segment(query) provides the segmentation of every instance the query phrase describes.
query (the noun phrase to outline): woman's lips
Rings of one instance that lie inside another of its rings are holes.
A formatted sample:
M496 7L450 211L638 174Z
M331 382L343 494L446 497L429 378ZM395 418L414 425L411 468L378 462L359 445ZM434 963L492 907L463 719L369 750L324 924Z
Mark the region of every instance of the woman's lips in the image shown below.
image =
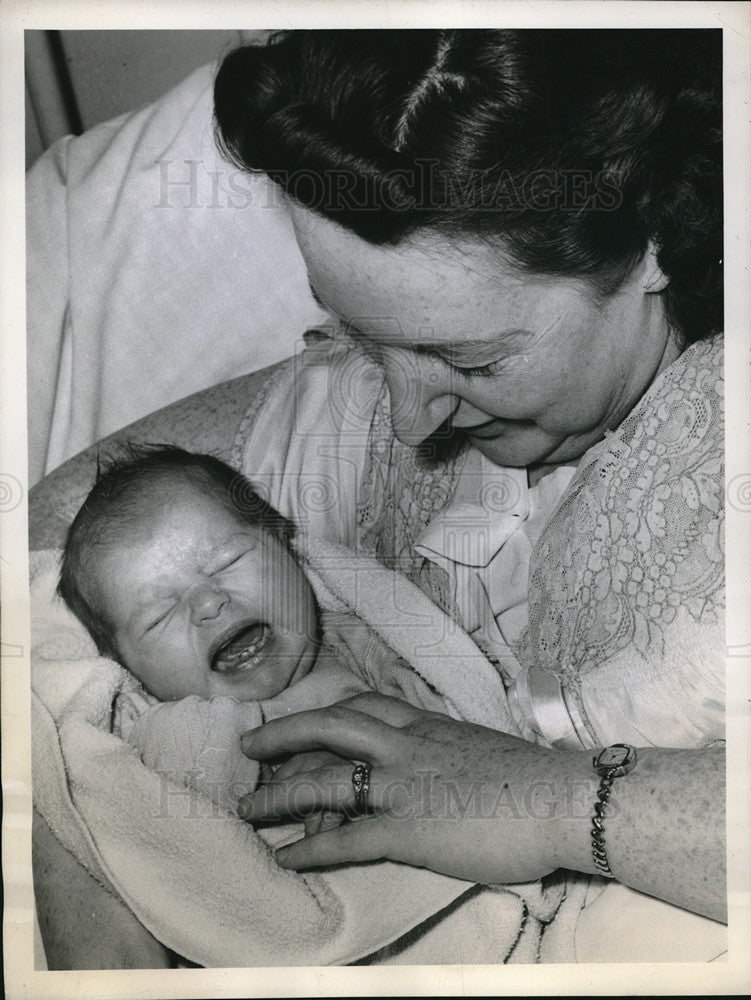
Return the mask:
M219 639L218 646L210 657L212 671L226 675L243 673L256 667L260 661L272 636L272 629L265 622L256 622L249 625L244 625Z
M459 428L470 438L480 438L482 439L494 437L501 433L506 422L498 419L493 419L485 423L473 426Z
M537 430L534 420L524 419L506 419L498 417L484 423L469 427L461 428L468 438L487 439L498 437L506 434L510 430L514 432L528 432Z

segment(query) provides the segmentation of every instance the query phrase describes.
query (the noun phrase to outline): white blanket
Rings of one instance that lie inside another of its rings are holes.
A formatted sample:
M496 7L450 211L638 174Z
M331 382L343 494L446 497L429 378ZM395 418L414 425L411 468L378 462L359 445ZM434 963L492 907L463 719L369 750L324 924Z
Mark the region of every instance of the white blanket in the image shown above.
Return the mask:
M564 887L481 888L421 869L385 862L300 874L278 869L266 841L203 793L146 768L136 751L110 732L113 704L118 694L136 685L125 669L96 655L89 638L53 595L58 566L57 552L44 552L32 557L33 643L33 753L35 802L59 838L100 881L114 889L156 938L190 960L206 966L345 964L379 952L378 961L418 963L536 961L542 926L553 917L561 901ZM317 543L308 550L311 578L322 606L332 612L359 613L429 686L443 696L448 714L498 728L513 728L497 672L468 638L403 577L331 543ZM230 713L221 698L211 706L211 727L231 738L260 721L260 708L252 705ZM298 828L279 827L266 838L274 845L299 836ZM442 655L432 652L436 630L442 636Z

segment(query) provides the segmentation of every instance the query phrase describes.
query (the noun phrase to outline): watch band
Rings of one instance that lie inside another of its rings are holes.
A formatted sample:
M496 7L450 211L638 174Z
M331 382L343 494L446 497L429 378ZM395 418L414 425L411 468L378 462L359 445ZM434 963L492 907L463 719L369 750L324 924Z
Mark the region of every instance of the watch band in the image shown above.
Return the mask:
M601 779L594 808L591 834L593 859L599 873L610 878L615 878L608 861L603 832L604 819L610 796L614 779L629 773L637 763L637 753L635 747L625 744L614 744L600 751L593 759L593 766Z

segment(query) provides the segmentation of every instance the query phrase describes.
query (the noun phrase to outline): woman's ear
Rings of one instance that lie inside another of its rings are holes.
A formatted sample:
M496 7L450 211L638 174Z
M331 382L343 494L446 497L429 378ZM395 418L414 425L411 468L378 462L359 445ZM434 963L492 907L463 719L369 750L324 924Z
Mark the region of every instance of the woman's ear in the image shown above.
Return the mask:
M648 246L641 263L642 271L642 286L644 291L651 294L661 292L668 286L670 278L664 274L657 260L657 251L654 243L650 240Z

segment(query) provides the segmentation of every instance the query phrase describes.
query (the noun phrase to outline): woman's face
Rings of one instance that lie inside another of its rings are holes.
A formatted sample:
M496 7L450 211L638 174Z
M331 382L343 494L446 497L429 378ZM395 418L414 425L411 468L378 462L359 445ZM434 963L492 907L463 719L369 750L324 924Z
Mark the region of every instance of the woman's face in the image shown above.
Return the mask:
M623 420L660 370L680 353L669 334L659 291L665 284L649 252L615 293L599 298L584 280L526 274L509 264L499 250L479 241L460 243L437 234L419 234L396 247L374 247L338 225L292 203L292 218L313 290L325 308L350 323L373 358L383 367L390 391L394 431L399 439L411 445L461 429L469 441L495 464L519 467L574 460Z

